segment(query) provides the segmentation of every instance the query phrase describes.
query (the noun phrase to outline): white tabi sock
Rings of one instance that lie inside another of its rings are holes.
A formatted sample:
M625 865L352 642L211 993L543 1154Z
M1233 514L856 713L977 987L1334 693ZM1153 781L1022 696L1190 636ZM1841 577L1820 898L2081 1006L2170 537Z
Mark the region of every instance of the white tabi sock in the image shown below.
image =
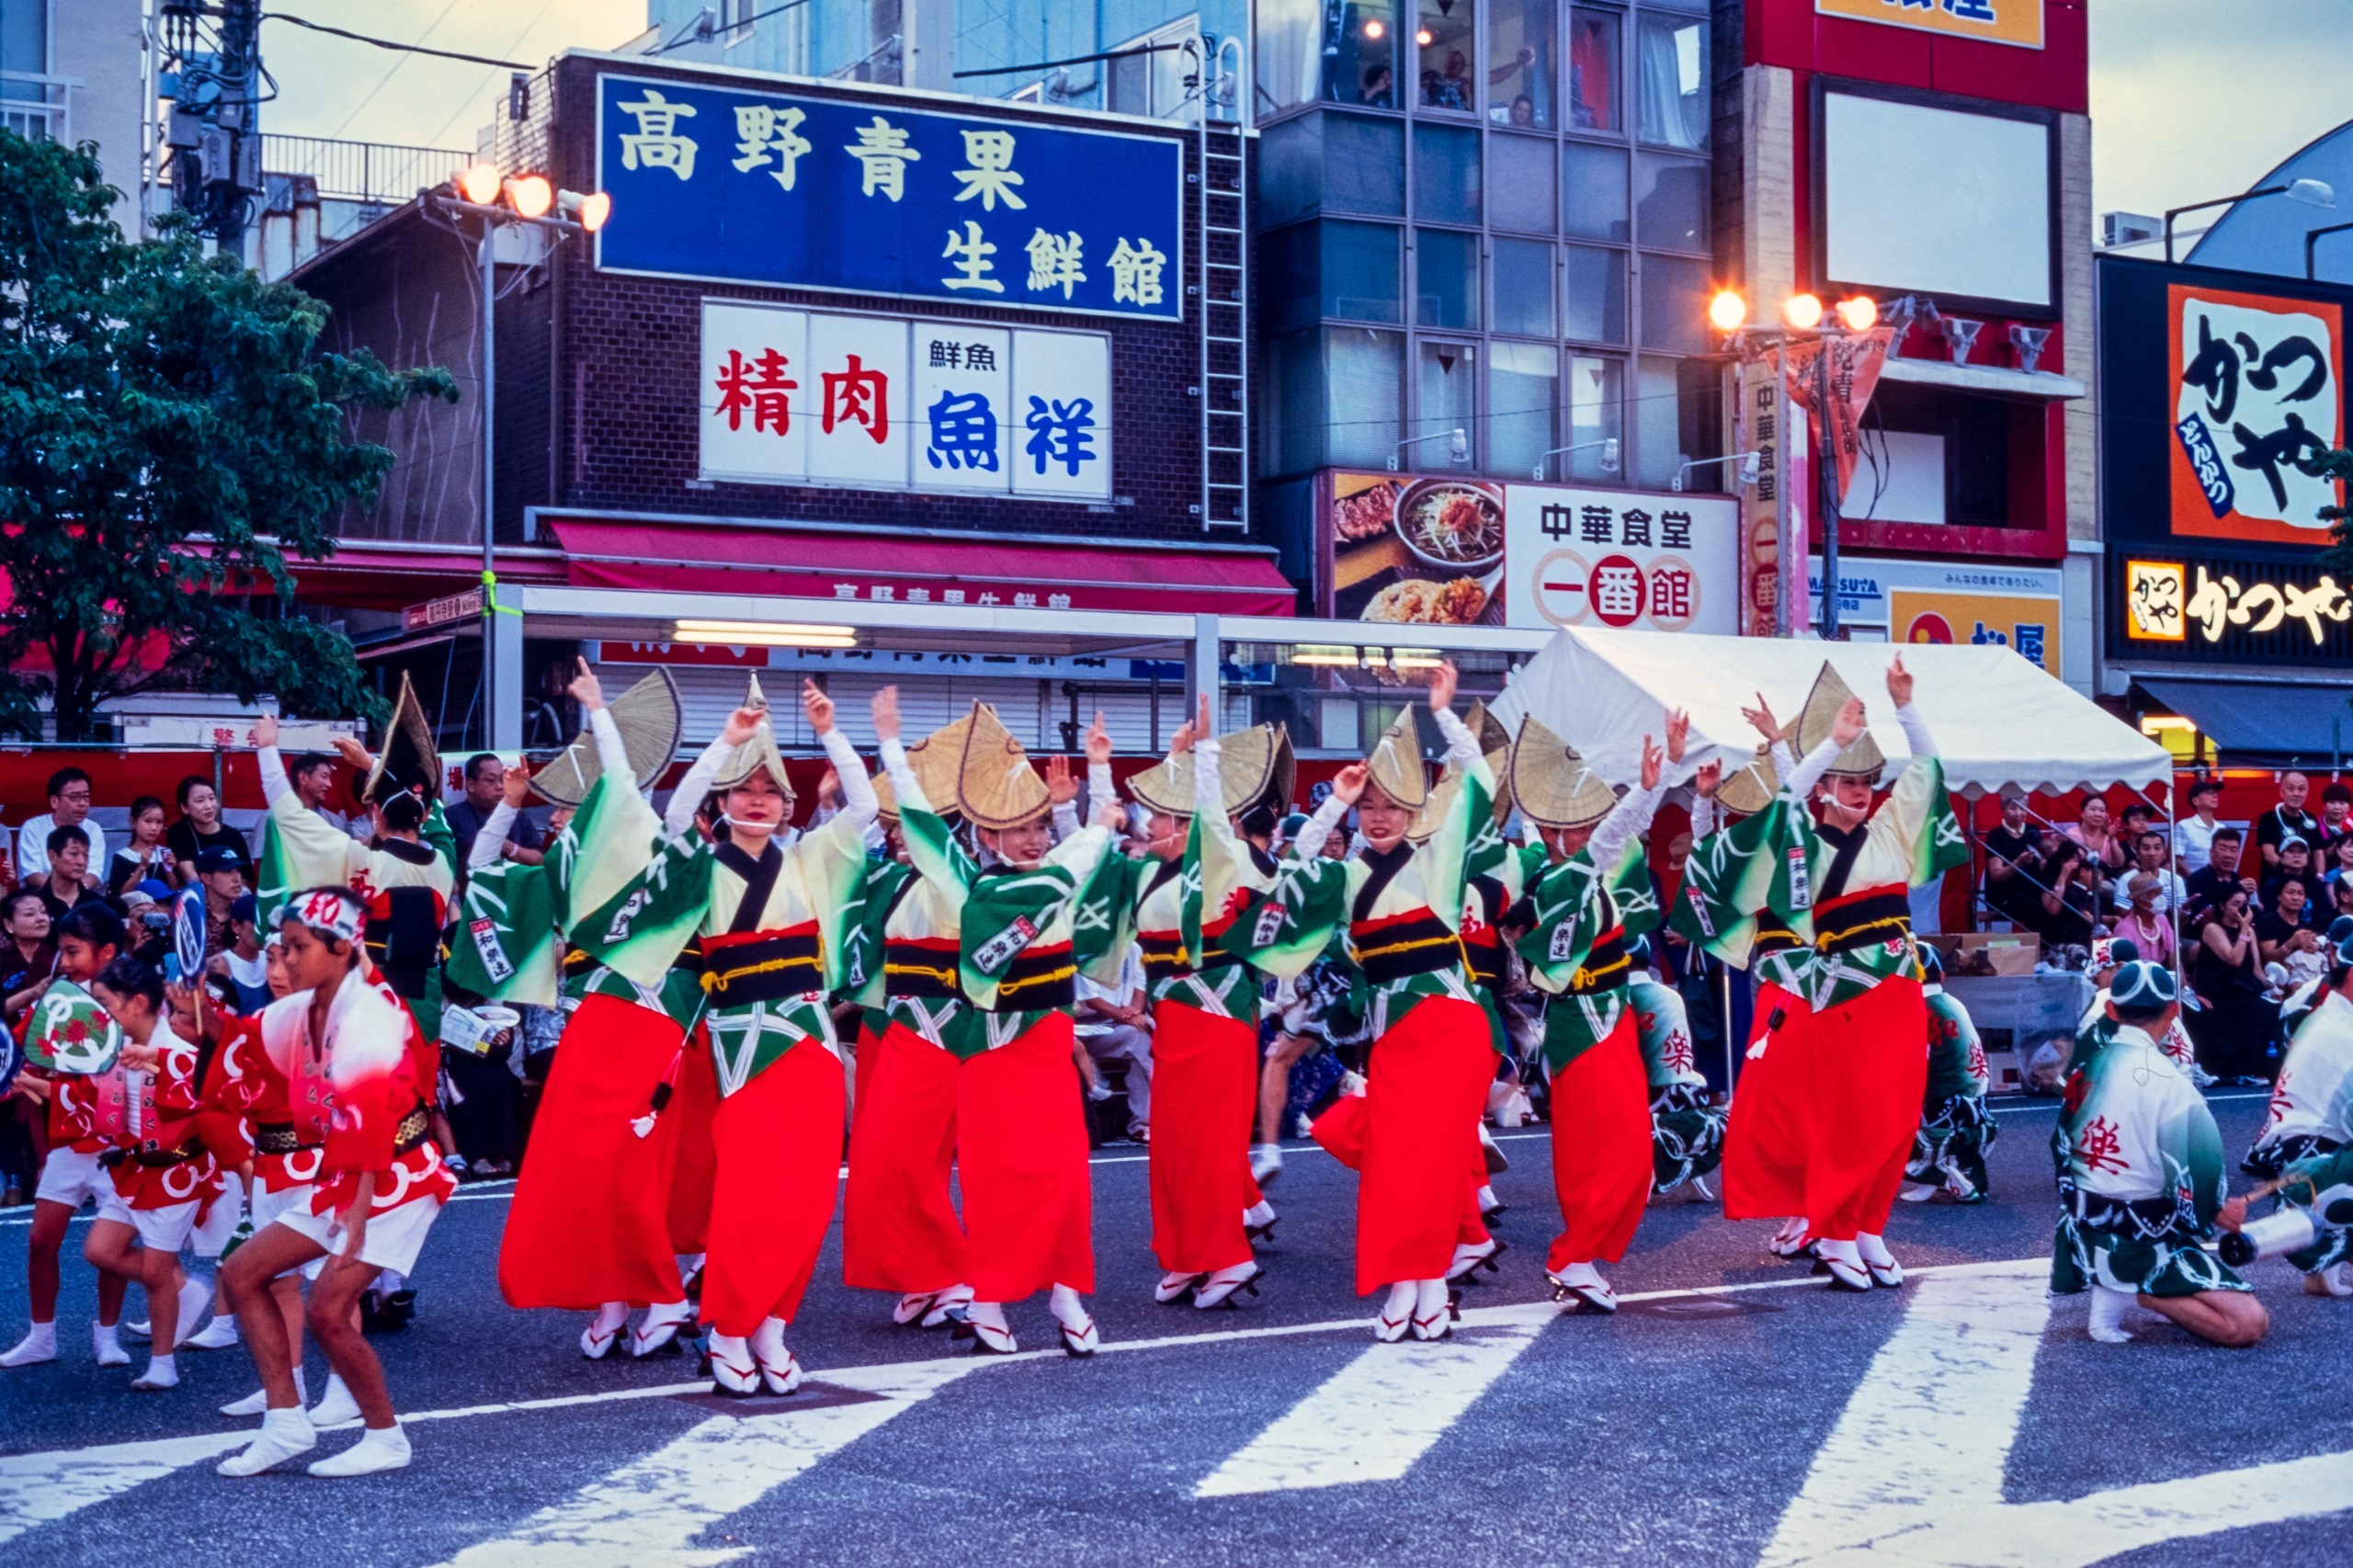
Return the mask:
M361 1419L361 1412L340 1375L331 1372L320 1401L309 1413L313 1426L324 1428L343 1425Z
M2095 1283L2092 1289L2087 1335L2094 1341L2106 1344L2128 1343L2133 1336L2120 1326L2125 1310L2136 1301L2136 1293L2114 1289Z
M1862 1261L1868 1265L1883 1268L1894 1264L1895 1260L1880 1234L1859 1232L1854 1241Z
M1050 1293L1050 1310L1059 1324L1076 1332L1081 1331L1093 1321L1082 1298L1075 1290L1065 1285L1056 1284Z
M93 1324L94 1358L97 1365L105 1367L129 1365L130 1358L120 1346L116 1324Z
M749 1345L753 1353L764 1366L782 1367L789 1354L784 1340L786 1321L772 1314L764 1319L749 1337Z
M146 1369L130 1384L132 1389L143 1392L161 1391L176 1387L179 1381L174 1355L168 1354L153 1354Z
M33 1323L24 1338L0 1357L0 1369L28 1366L54 1360L57 1353L55 1323Z
M315 1447L315 1432L305 1413L299 1406L266 1410L260 1433L247 1448L220 1461L215 1472L233 1478L251 1477Z
M403 1429L397 1422L386 1428L366 1428L359 1442L346 1450L311 1464L308 1473L319 1478L347 1478L404 1468L411 1462L412 1448Z
M1244 1222L1246 1227L1262 1226L1273 1221L1277 1217L1270 1202L1263 1199L1244 1211Z
M265 1415L268 1409L267 1389L261 1389L244 1397L220 1406L220 1412L224 1417L238 1418ZM298 1406L308 1403L303 1368L298 1366L292 1369Z
M1476 1202L1483 1214L1489 1213L1502 1205L1491 1185L1483 1184L1477 1192Z

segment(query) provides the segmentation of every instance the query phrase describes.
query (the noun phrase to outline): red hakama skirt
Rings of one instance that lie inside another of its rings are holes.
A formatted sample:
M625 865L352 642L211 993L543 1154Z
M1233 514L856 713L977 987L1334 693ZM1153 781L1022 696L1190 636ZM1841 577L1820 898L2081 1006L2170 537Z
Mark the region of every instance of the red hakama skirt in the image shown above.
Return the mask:
M1806 1213L1806 1175L1814 1131L1809 1055L1812 1013L1804 1000L1770 982L1761 984L1756 1002L1749 1048L1731 1099L1722 1169L1723 1209L1729 1220L1783 1219ZM1779 1028L1768 1028L1776 1010L1783 1016ZM1768 1042L1761 1054L1755 1052L1759 1040Z
M790 1321L797 1312L834 1215L846 1096L842 1063L833 1051L814 1038L801 1040L721 1103L714 1126L716 1167L710 1204L706 1267L700 1301L702 1321L724 1335L748 1337L768 1315Z
M957 1148L959 1096L964 1065L956 1056L893 1020L882 1036L864 1035L858 1056L858 1077L844 1209L843 1256L847 1285L903 1294L938 1291L965 1281L967 1240L949 1199L949 1180Z
M1549 1249L1547 1267L1556 1273L1573 1264L1620 1260L1637 1230L1649 1195L1652 1177L1652 1131L1646 1071L1641 1054L1635 1013L1629 1002L1611 1032L1551 1076L1552 1174L1565 1227Z
M1261 1199L1249 1169L1248 1152L1257 1097L1257 1030L1251 1024L1165 999L1155 1006L1149 1175L1153 1247L1163 1269L1170 1273L1208 1274L1249 1261L1253 1254L1242 1216Z
M1807 1092L1813 1102L1815 1135L1805 1177L1805 1213L1811 1233L1821 1240L1851 1241L1859 1232L1881 1233L1895 1200L1922 1114L1927 1078L1927 1020L1924 993L1915 979L1891 979L1813 1019Z

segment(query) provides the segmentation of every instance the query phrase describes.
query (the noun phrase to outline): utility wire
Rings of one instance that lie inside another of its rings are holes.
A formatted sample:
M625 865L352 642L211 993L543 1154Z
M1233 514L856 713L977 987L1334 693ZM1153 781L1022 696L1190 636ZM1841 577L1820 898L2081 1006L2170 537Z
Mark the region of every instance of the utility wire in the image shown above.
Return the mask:
M745 17L738 21L715 24L710 38L720 33L739 31L768 17L779 15L805 4L809 0L786 0L784 3ZM686 45L690 42L707 41L707 37L699 33L699 18L669 41L646 51L648 56L657 55Z
M952 74L954 79L1021 74L1071 65L1107 61L1164 51L1185 51L1197 46L1186 41L1151 44L1056 60L1006 67L959 71Z
M530 71L537 68L524 62L442 50L381 39L320 23L287 13L265 13L262 20L285 22L309 29L390 51L424 55L476 64L518 71Z

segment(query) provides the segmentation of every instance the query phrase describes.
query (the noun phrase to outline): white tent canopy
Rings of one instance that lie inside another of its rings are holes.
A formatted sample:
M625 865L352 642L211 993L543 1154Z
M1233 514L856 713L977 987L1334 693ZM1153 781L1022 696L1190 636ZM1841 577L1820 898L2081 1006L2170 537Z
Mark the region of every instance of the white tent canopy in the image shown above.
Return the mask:
M1741 715L1760 692L1790 731L1825 658L1866 704L1870 730L1895 773L1911 755L1885 689L1885 670L1898 651L1916 678L1915 701L1940 751L1949 788L1973 797L2007 787L2043 792L2169 783L2173 761L2161 747L2006 647L1831 642L1646 631L1567 629L1517 672L1492 710L1514 733L1529 711L1579 749L1601 776L1623 785L1637 778L1642 736L1661 737L1665 710L1681 706L1692 716L1688 755L1668 779L1678 784L1712 757L1728 772L1746 763L1761 739Z

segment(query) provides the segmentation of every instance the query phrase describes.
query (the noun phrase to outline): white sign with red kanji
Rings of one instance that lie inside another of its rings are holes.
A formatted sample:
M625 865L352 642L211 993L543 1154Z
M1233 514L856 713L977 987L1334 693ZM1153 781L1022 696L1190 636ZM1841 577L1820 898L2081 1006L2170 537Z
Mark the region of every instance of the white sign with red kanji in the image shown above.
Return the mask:
M797 310L707 299L703 306L699 429L700 476L706 480L974 492L1099 503L1112 498L1109 339L1101 334L1024 329Z
M1722 496L1605 492L1558 486L1509 484L1506 490L1506 613L1509 625L1534 628L1586 626L1732 634L1737 632L1737 508Z

